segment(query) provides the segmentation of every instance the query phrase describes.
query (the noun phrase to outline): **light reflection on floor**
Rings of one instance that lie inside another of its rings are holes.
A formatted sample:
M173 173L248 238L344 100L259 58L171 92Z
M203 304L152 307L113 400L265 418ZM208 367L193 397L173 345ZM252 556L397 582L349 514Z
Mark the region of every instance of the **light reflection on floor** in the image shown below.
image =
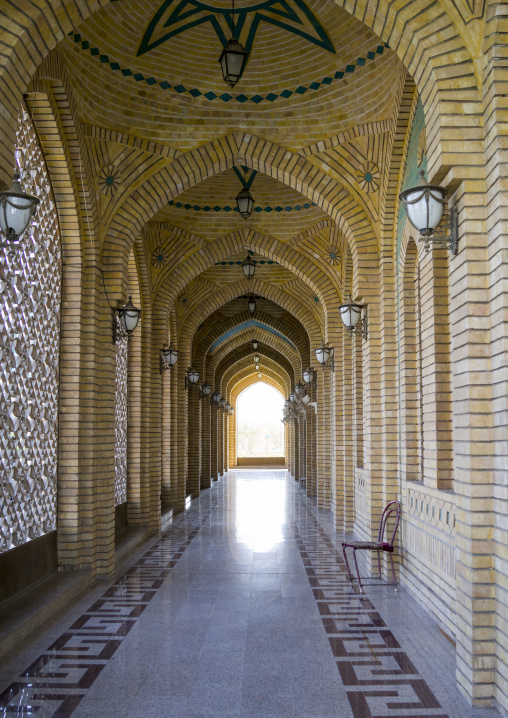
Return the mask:
M268 472L277 478L264 478L260 480L257 472L236 472L236 540L256 552L268 552L283 540L283 526L286 521L286 489L285 472Z

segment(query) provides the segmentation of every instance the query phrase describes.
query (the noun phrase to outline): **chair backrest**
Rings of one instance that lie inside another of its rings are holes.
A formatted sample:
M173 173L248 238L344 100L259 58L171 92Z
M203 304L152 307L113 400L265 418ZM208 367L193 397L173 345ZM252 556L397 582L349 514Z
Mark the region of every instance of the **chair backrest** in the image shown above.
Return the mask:
M394 526L393 531L389 545L393 546L394 541L400 519L400 514L401 510L399 502L394 500L388 503L382 514L379 527L378 538L378 542L384 542L384 535L388 520L393 513Z

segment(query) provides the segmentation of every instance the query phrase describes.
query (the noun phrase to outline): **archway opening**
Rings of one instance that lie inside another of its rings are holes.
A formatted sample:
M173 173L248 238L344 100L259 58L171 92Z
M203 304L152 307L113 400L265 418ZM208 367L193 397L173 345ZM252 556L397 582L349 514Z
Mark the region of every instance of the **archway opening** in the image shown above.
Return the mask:
M282 422L284 398L280 392L263 381L259 381L242 392L236 401L237 439L237 462L238 466L249 464L263 465L270 464L285 464L285 428Z

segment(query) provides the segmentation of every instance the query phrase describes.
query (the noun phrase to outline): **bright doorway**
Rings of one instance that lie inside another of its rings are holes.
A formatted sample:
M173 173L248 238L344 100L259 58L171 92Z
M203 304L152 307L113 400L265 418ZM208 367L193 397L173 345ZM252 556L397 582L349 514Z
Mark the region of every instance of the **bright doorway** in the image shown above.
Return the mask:
M285 464L285 427L282 422L284 398L280 392L263 381L259 381L244 391L238 398L236 404L237 436L237 462L239 466L247 464L262 465L273 463L278 464Z

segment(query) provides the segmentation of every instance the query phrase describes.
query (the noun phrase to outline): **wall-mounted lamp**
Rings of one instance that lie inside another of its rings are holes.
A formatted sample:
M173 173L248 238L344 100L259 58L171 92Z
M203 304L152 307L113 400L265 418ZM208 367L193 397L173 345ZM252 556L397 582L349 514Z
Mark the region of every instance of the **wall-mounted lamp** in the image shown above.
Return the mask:
M9 244L16 243L27 227L40 201L36 196L31 196L24 192L19 182L20 176L17 170L14 170L14 177L12 185L8 190L0 191L0 229Z
M199 380L199 372L193 368L190 368L185 375L185 388L186 390L191 386L196 384Z
M211 404L218 408L219 402L221 398L221 397L220 393L216 392L214 392L211 396Z
M328 364L330 367L331 371L334 371L334 351L332 347L327 347L323 345L315 350L316 358L317 360L323 367Z
M113 341L114 345L118 339L126 337L129 338L137 327L142 311L142 310L134 306L131 296L129 296L128 303L115 310L113 307L112 327Z
M362 338L366 340L368 337L367 306L357 304L353 302L351 295L349 295L348 302L338 307L342 321L347 330L352 333L356 331L360 331Z
M212 386L205 381L200 388L199 393L199 398L200 400L205 397L210 395Z
M251 295L248 299L248 307L250 314L254 314L256 310L256 298L252 296Z
M170 347L163 348L160 353L160 373L172 368L176 363L178 359L179 351L175 349L170 344Z
M311 384L314 379L315 374L314 370L309 367L303 372L303 379L306 384Z
M419 233L419 238L424 244L426 251L430 249L431 245L435 245L448 248L453 256L458 254L458 218L456 209L452 206L449 210L447 222L438 230L443 214L447 193L446 189L437 185L431 185L426 182L424 171L420 171L420 177L416 186L405 190L398 196L403 204L409 220Z
M295 392L298 396L302 396L304 395L306 390L304 384L300 382L298 382L295 387Z

